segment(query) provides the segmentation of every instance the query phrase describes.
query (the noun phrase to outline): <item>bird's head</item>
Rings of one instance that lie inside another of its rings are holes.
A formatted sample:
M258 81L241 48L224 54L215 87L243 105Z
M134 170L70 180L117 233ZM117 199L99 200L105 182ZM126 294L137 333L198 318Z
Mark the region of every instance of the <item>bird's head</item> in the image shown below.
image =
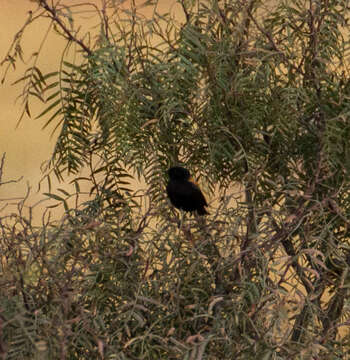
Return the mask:
M186 181L190 179L190 172L186 169L182 167L178 166L174 166L176 167L171 167L168 171L169 178L172 180L182 181Z

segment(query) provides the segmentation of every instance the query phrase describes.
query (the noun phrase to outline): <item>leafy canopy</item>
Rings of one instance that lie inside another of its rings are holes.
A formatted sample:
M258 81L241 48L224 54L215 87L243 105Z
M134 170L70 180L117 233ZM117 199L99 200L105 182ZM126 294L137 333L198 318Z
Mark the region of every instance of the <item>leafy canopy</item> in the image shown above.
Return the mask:
M40 52L36 53L35 62L18 81L23 85L23 114L31 115L31 101L36 98L43 102L43 110L37 117L45 119L45 127L53 123L59 136L47 169L48 180L52 170L62 181L67 174L75 175L76 197L80 194L80 182L91 183L90 200L73 209L68 205L69 193L48 195L65 205L66 217L58 224L49 223L32 233L36 248L17 235L17 247L27 249L26 255L11 252L9 238L19 230L11 223L3 226L4 239L2 253L12 260L6 263L8 281L2 296L5 300L6 336L9 341L20 338L13 353L28 359L35 351L32 339L38 339L46 353L60 358L173 359L261 359L337 359L349 355L349 336L341 332L349 322L349 274L350 162L349 12L347 1L277 1L241 0L176 1L177 14L159 12L156 2L149 1L143 4L153 8L152 16L144 17L133 1L127 11L114 1L102 1L102 7L92 4L37 0L37 7L20 33L2 64L14 65L21 56L22 32L39 18L48 17L51 27L67 42L58 71L45 74L40 69ZM164 197L165 170L171 165L183 163L221 195L205 224L187 218L184 228L178 229ZM86 10L95 14L99 22L99 28L83 33L78 31L75 19ZM129 174L143 176L149 188L147 195L132 192ZM31 224L22 221L16 220L27 234ZM76 174L86 167L90 174L83 179ZM53 265L58 266L59 279L55 279ZM17 289L16 297L9 297L13 287ZM13 266L19 276L11 275Z

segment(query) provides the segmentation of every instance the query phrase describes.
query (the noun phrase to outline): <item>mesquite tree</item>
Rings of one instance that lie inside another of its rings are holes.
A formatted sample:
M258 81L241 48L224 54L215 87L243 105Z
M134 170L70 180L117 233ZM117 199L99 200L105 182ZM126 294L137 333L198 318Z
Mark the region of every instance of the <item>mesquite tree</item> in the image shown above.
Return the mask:
M342 359L349 354L349 303L348 298L350 254L349 234L350 202L350 161L349 8L346 0L244 1L240 0L176 1L168 13L159 13L155 0L143 4L153 8L152 16L144 17L133 0L125 11L114 1L105 0L98 4L40 0L2 63L5 69L20 60L22 34L36 19L47 18L51 26L67 43L58 70L47 74L40 71L40 50L35 55L34 63L18 81L23 85L23 116L31 114L32 98L43 101L43 111L37 116L49 124L54 123L59 132L57 143L46 170L48 179L54 174L61 180L74 175L75 193L51 190L49 196L65 206L65 215L59 222L45 221L41 227L34 227L21 211L1 220L2 233L1 248L4 278L0 291L3 328L0 350L10 358L32 358L39 355L65 359L105 358L110 359ZM206 184L211 198L219 197L205 221L186 216L179 226L165 195L166 169L173 164L184 164ZM95 14L100 26L82 33L75 21L86 13ZM139 176L147 183L147 191L140 193L132 189L129 178ZM89 201L80 201L82 183L91 183ZM88 176L78 176L83 167ZM74 206L67 200L75 197Z

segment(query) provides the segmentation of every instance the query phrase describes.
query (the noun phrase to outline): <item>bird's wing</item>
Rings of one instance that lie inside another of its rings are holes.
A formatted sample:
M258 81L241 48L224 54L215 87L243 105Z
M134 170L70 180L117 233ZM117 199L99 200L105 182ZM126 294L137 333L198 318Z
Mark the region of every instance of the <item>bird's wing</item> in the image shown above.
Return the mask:
M190 182L191 186L193 193L194 193L197 200L200 204L200 206L208 206L207 202L202 192L198 186L194 183L191 180Z

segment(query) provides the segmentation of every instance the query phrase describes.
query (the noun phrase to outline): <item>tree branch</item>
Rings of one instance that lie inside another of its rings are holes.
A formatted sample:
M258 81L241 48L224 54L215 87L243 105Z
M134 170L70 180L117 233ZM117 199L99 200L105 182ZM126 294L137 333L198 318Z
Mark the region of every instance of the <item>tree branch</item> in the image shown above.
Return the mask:
M92 55L92 50L88 47L82 41L75 37L72 33L66 26L59 17L55 8L48 5L46 0L40 0L39 5L45 9L50 15L49 16L54 22L58 24L58 26L62 29L66 36L68 40L69 40L76 43L90 56Z

